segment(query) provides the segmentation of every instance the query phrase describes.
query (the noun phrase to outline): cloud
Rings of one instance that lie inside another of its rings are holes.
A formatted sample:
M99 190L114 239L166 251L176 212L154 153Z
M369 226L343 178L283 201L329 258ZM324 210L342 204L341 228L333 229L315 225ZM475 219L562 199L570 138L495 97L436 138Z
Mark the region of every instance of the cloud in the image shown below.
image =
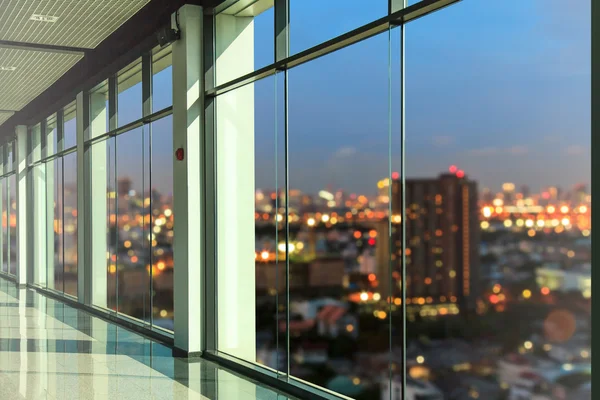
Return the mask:
M517 155L522 155L528 153L528 148L524 146L513 146L508 148L488 147L481 148L477 149L473 149L469 150L469 153L475 156L486 156L498 154Z
M437 136L433 136L431 139L433 145L437 147L442 147L447 146L451 144L455 141L455 138L451 136L444 135L441 135Z
M333 157L337 158L348 157L355 155L357 152L356 148L352 147L342 147L337 150L333 155Z
M578 145L570 145L572 146L568 146L565 150L566 154L571 155L581 155L585 154L588 150L584 146Z
M528 151L527 147L523 146L514 146L510 148L506 151L512 155L519 155L526 154Z
M475 149L471 149L469 152L474 155L479 156L489 155L498 153L499 149L495 147L484 147L486 148Z

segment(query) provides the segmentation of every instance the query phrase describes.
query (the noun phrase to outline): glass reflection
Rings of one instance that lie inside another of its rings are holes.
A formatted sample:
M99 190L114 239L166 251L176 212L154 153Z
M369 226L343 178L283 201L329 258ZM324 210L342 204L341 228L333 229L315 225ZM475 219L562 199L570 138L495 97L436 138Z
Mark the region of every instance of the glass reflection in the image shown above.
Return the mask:
M116 271L118 275L117 296L117 311L138 319L147 320L150 316L150 249L149 244L154 238L148 228L150 223L148 190L149 168L148 157L144 157L145 148L148 144L147 133L141 127L116 136L116 240L112 252L116 257ZM137 152L136 157L132 157L132 151Z
M64 271L63 275L64 293L77 297L77 269L78 271L77 252L77 153L74 152L63 156L63 192L62 196L63 200L63 222L62 236L63 246L63 265Z
M153 236L151 258L150 262L152 266L152 289L153 324L173 331L173 278L174 274L173 251L173 225L174 221L173 204L173 148L172 117L170 116L154 122L151 126L152 137L151 156L151 189L148 206L151 210L150 232Z

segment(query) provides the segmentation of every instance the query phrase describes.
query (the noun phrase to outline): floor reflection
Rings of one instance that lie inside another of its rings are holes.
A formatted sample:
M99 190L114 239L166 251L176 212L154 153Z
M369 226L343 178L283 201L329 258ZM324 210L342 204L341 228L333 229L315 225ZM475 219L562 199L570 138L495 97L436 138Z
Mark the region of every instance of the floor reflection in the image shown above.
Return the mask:
M169 347L95 317L31 290L17 289L13 283L0 277L0 399L130 399L238 399L283 400L289 397L226 370L211 362L204 360L193 362L183 359L173 358Z

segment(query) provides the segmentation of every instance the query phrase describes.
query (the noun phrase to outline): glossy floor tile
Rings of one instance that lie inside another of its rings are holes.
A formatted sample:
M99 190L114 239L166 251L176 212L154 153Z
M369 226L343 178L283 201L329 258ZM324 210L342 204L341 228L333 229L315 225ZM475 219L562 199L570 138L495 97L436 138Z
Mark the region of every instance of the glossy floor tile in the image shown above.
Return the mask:
M117 399L121 400L168 399L284 400L290 397L245 378L206 360L192 362L172 357L170 348L147 338L28 289L17 289L14 284L0 277L0 400L25 399L54 399L58 400L83 399Z

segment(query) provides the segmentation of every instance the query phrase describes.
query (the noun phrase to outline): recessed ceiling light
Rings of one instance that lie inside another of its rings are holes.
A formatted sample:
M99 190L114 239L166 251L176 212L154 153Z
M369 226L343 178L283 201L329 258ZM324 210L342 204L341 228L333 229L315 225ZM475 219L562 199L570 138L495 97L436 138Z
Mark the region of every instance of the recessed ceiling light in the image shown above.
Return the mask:
M30 18L30 20L35 21L44 22L55 23L58 19L59 18L55 16L41 15L37 14L33 14Z
M0 71L12 71L16 70L16 67L12 66L0 66Z

